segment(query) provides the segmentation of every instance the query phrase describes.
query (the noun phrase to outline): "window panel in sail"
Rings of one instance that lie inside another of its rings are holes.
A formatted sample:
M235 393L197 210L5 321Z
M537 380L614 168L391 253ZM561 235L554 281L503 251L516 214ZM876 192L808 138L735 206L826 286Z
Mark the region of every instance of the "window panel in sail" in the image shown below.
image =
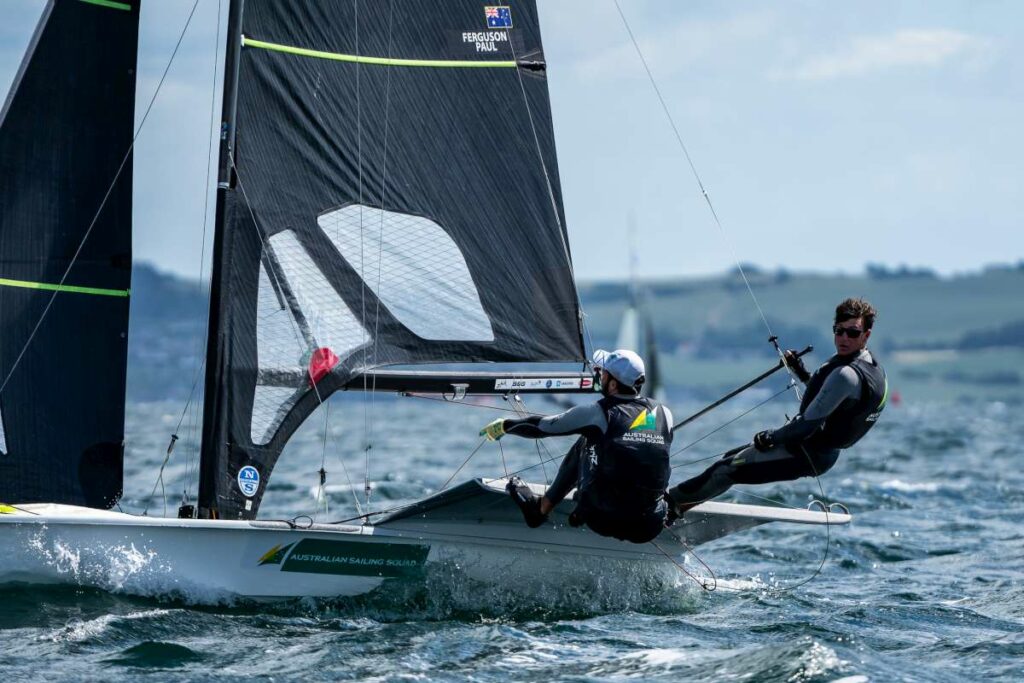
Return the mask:
M291 408L314 385L310 367L318 350L325 349L340 360L371 340L370 335L337 293L292 231L285 230L267 239L266 257L261 264L257 306L257 346L258 370L251 421L250 435L254 444L263 445L269 442Z
M318 217L318 224L341 254L362 278L365 283L399 321L420 337L431 340L494 341L494 334L462 252L443 228L429 218L383 210L354 203Z

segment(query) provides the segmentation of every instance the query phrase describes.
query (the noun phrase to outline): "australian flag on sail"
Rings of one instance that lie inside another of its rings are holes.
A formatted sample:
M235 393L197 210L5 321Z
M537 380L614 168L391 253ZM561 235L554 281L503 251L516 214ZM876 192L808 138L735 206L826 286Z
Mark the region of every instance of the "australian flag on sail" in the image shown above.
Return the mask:
M507 6L485 6L484 10L488 28L512 28L511 8Z

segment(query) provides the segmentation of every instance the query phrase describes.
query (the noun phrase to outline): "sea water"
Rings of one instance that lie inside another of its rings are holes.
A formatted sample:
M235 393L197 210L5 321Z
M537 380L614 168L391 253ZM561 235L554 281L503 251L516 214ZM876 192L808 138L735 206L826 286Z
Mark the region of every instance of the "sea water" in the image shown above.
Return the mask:
M467 581L457 567L442 567L413 582L390 585L362 598L258 603L170 589L158 557L112 548L108 563L80 581L105 587L7 587L0 590L0 670L5 680L218 680L247 677L263 680L608 680L893 681L1024 680L1024 476L1021 463L1024 423L1019 403L905 403L889 406L878 426L819 481L811 479L760 487L738 487L726 498L740 502L805 507L812 498L843 502L855 516L852 526L832 528L769 525L697 548L674 577L586 566L557 577L527 570L484 581ZM478 429L511 404L460 405L377 397L371 402L345 398L310 418L276 468L261 517L316 516L320 521L352 516L357 504L372 511L403 504L441 487L479 442ZM196 411L177 401L129 406L124 511L173 514L184 493L195 496ZM566 440L538 443L510 438L482 447L455 479L497 475L527 467L531 481L550 479ZM793 412L792 398L781 398L676 455L673 481L698 473L707 459ZM677 450L739 415L751 404L723 408L676 435ZM79 548L43 548L74 577ZM171 432L181 437L150 500ZM678 400L673 407L680 417L697 405ZM527 410L554 410L540 399L531 399ZM703 590L688 574L713 582L715 591ZM319 468L328 471L325 489L319 488Z

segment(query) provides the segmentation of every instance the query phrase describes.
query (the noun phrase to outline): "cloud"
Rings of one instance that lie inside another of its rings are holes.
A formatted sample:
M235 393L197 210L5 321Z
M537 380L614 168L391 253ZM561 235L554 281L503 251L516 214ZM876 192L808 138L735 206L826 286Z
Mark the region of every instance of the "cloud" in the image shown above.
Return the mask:
M777 71L772 74L776 79L787 80L820 81L860 76L873 72L886 71L902 67L936 67L954 59L973 60L990 51L991 45L988 40L963 32L946 29L903 29L891 34L879 36L864 36L851 39L848 45L831 54L816 56L793 68Z
M702 65L714 65L724 62L743 61L749 48L772 34L777 22L773 13L765 10L732 15L719 19L686 19L663 23L653 30L649 24L629 17L631 26L646 60L658 78L670 78ZM608 14L607 23L602 25L602 49L581 51L576 55L571 68L577 77L590 81L614 78L646 79L643 69L618 15Z

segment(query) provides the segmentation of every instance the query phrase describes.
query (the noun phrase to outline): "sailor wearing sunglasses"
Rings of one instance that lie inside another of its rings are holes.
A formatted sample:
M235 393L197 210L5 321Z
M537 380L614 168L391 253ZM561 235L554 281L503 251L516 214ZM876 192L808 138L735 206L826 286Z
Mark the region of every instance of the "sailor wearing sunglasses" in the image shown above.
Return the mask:
M806 386L798 416L777 429L758 432L753 438L753 443L734 449L698 476L683 482L669 490L670 521L696 505L724 493L734 484L756 484L790 480L825 473L835 464L841 450L851 447L870 430L877 420L888 399L888 386L884 371L866 347L877 312L867 300L849 298L836 307L833 329L836 354L811 375L793 350L785 352L787 364Z

